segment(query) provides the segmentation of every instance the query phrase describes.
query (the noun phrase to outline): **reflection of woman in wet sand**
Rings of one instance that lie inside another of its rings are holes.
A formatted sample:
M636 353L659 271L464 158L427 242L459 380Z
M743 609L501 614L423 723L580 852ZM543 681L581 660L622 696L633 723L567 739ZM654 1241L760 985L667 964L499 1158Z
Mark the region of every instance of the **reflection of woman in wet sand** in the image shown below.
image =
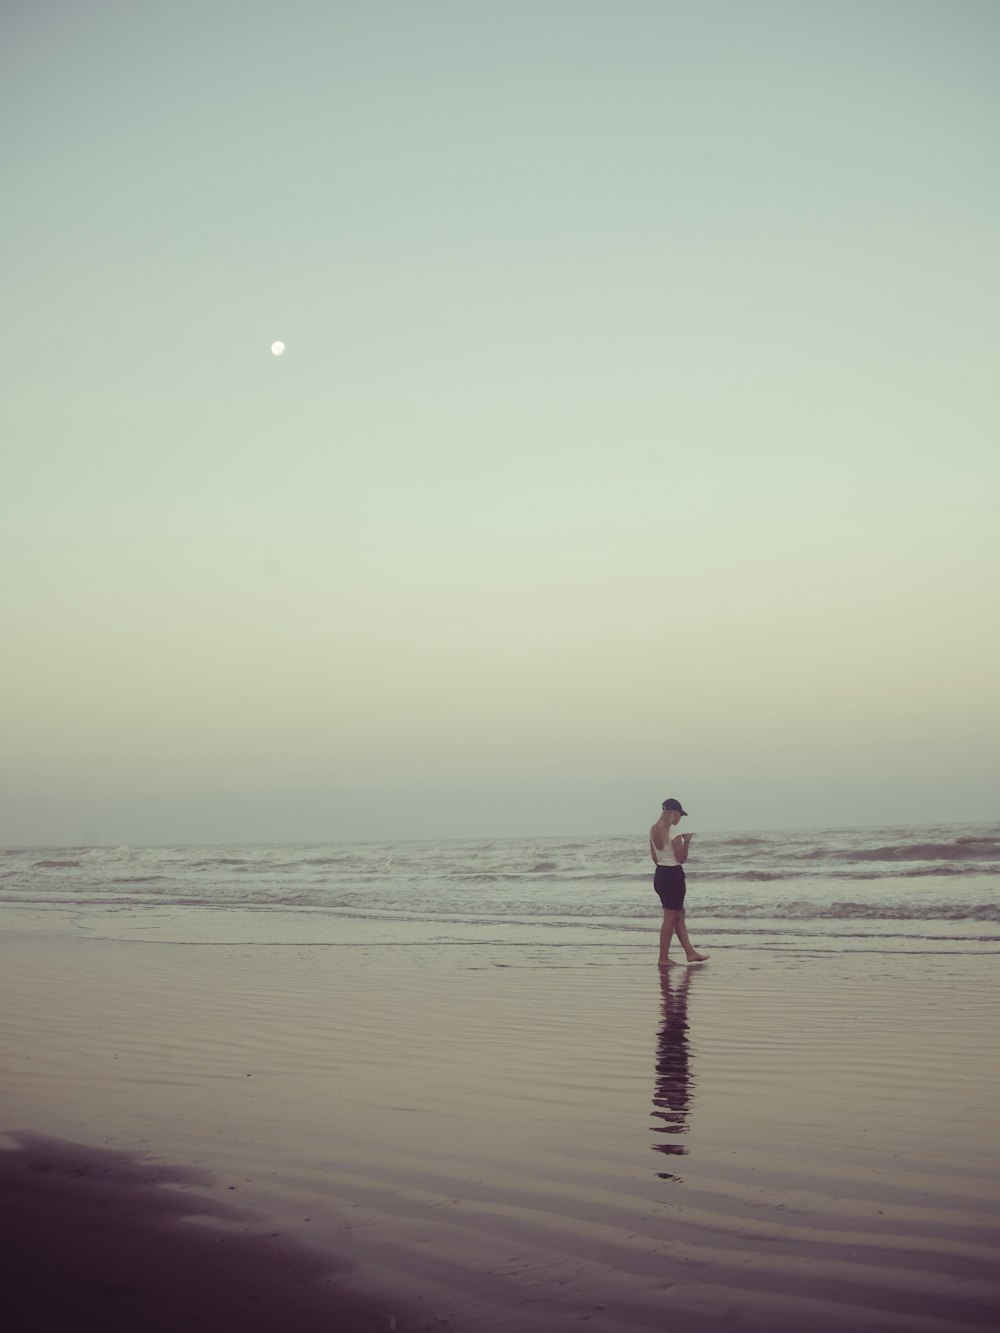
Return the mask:
M661 815L650 831L650 850L652 858L657 867L654 878L654 888L661 901L664 910L659 949L659 967L664 968L670 964L669 949L675 933L684 950L688 963L706 961L708 956L698 952L691 943L686 929L684 906L686 884L683 866L687 859L692 835L675 832L675 827L686 814L680 802L673 797L663 802Z
M687 1134L693 1082L690 1067L689 1028L687 1012L688 993L693 973L688 969L674 970L661 973L662 1009L662 1023L657 1037L656 1060L656 1075L652 1116L661 1123L654 1124L653 1132L666 1134L666 1141L652 1144L654 1150L669 1156L685 1156L689 1149L674 1141L675 1136ZM658 1173L663 1179L677 1179L671 1172Z

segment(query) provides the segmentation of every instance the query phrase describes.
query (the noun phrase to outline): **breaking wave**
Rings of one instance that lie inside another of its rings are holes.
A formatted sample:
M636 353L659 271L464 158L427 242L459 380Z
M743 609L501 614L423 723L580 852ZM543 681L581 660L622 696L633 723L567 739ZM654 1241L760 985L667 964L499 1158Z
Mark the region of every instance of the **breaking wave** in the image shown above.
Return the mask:
M896 844L869 848L815 849L799 854L802 860L823 860L891 862L904 861L927 861L1000 860L1000 838L986 837L961 837L950 842L938 843Z

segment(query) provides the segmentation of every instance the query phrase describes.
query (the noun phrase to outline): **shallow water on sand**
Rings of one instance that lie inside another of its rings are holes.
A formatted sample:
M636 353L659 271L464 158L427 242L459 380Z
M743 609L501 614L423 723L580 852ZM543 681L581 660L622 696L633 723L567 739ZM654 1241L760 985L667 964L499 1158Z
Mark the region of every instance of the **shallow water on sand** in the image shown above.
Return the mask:
M435 1319L481 1328L566 1327L712 1327L715 1322L771 1329L970 1329L987 1325L1000 1308L995 1261L999 1208L995 1107L999 1090L992 960L974 954L720 948L705 966L657 975L649 930L642 953L578 941L512 947L502 939L429 940L412 923L396 922L399 938L339 947L102 940L90 915L67 933L50 914L41 933L9 935L3 946L3 1125L146 1151L208 1167L220 1193L295 1234L357 1261L356 1284L405 1294Z

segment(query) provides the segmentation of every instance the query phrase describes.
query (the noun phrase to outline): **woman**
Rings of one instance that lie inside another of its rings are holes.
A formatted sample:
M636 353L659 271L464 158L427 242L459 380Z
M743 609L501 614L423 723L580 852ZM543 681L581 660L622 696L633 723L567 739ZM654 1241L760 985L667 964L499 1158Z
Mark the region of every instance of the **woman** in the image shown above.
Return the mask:
M684 900L686 889L685 874L683 866L687 859L692 834L673 833L675 827L686 814L680 802L673 797L663 801L661 817L650 829L650 851L655 864L654 887L664 909L663 922L660 933L659 968L665 968L670 964L669 951L674 934L681 943L689 963L706 961L708 956L696 951L690 941L685 924Z

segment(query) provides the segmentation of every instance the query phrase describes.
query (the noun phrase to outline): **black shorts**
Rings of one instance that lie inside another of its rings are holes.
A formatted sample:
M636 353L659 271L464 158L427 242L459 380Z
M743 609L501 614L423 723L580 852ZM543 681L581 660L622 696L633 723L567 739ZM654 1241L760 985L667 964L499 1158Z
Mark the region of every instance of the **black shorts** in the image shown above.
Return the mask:
M654 877L654 888L665 910L683 910L686 889L686 882L683 867L679 865L673 866L657 865Z

